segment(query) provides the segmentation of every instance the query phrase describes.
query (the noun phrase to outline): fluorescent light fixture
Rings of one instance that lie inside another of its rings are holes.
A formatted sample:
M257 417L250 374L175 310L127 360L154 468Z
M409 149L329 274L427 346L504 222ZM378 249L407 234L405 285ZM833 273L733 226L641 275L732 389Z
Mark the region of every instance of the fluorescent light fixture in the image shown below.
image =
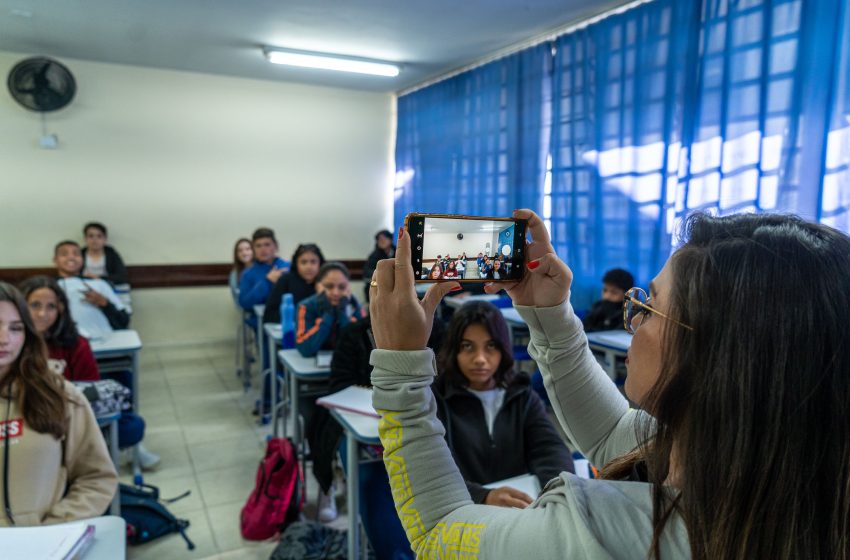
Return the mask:
M264 54L271 63L301 67L340 71L389 77L394 77L398 75L400 70L397 65L374 61L298 51L264 48Z

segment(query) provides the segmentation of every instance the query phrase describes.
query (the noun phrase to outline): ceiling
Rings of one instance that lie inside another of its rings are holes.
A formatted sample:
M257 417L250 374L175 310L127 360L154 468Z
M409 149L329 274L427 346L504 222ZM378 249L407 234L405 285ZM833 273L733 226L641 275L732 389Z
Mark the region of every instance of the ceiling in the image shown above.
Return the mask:
M466 65L518 43L623 4L626 0L215 0L0 0L0 50L42 55L269 80L287 81L372 91L399 91ZM266 62L260 50L265 45L400 62L403 67L399 77L387 78L278 66Z

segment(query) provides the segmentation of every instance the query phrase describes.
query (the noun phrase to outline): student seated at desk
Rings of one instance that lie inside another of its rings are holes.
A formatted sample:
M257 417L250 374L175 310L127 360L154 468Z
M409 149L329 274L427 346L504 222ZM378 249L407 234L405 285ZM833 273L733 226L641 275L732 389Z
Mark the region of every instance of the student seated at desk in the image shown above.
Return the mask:
M253 306L265 303L272 288L281 276L289 270L290 263L277 256L278 246L274 231L269 228L259 228L252 234L252 242L255 260L252 266L243 272L239 287L239 305L245 310L252 314L250 322L252 326L256 326L256 320L253 316Z
M456 279L460 276L458 272L456 263L454 261L450 261L448 265L443 274L443 278L448 279Z
M410 552L393 509L386 472L382 464L376 473L369 470L373 465L363 466L368 470L361 477L361 485L370 489L364 493L361 512L369 539L379 558L390 558L392 550L400 549ZM319 498L318 503L319 521L327 523L337 518L337 512L333 484L333 462L343 437L343 429L333 418L327 408L317 407L307 424L306 435L313 461L313 474L319 484ZM371 387L372 383L369 377L373 370L369 363L369 356L374 348L371 337L372 324L368 316L361 321L350 324L341 331L331 363L331 374L328 384L328 393L335 393L353 385ZM435 353L439 351L445 329L441 320L435 317L428 345ZM388 535L385 530L384 521L398 526L397 535Z
M79 332L88 339L101 338L109 334L115 329L126 329L130 321L130 315L125 305L118 297L109 283L100 279L84 278L80 276L83 266L83 258L79 244L73 241L68 240L57 243L54 252L54 261L59 278L58 283L67 294L71 314L76 322Z
M325 263L325 259L319 247L315 244L300 244L296 249L291 260L293 268L287 273L282 275L275 284L265 304L265 311L263 317L263 323L281 323L280 307L284 293L290 293L293 297L293 302L296 306L305 299L316 294L317 278L319 270Z
M623 302L626 292L634 286L634 279L631 273L623 269L618 268L607 271L603 277L603 286L600 300L594 303L583 320L584 331L588 332L621 329L623 321Z
M243 272L253 264L254 258L254 254L252 244L250 240L246 238L240 238L234 246L233 253L233 261L234 265L229 274L228 283L234 300L238 303L239 291L239 285Z
M499 309L489 302L476 301L467 303L454 313L438 358L438 374L432 388L437 404L437 415L445 427L445 437L475 503L524 508L537 498L508 487L489 490L482 485L531 473L536 476L542 488L562 471L574 472L571 455L548 417L544 404L531 388L529 379L524 373L515 371L508 327Z
M4 507L0 514L0 526L31 526L60 523L100 516L107 510L117 489L117 475L99 427L87 399L69 382L54 374L48 366L48 355L44 342L35 329L26 303L20 292L9 284L0 282L0 414L4 420L3 438L0 442L0 493Z
M128 283L128 273L120 255L108 242L107 227L98 222L88 222L83 229L86 247L82 249L82 255L85 263L82 275L87 278L107 280L112 286Z
M318 293L303 300L297 307L296 322L296 346L302 356L309 357L315 356L320 350L334 350L341 329L350 323L362 319L365 315L356 298L351 294L349 270L340 262L327 262L319 270L316 280Z
M367 258L366 262L363 269L363 279L370 279L379 261L388 258L394 257L395 253L395 246L393 243L393 234L387 230L382 230L375 234L375 245L374 249ZM365 288L366 303L368 301L368 284Z
M68 299L55 280L46 276L37 276L28 279L21 284L20 289L27 302L35 328L46 342L49 356L48 363L51 370L71 381L96 381L101 379L95 357L87 340L79 335L69 311ZM151 470L157 467L160 462L160 457L139 444L144 436L145 422L137 413L124 411L118 423L118 443L120 448L124 449L138 444L139 462L142 469Z

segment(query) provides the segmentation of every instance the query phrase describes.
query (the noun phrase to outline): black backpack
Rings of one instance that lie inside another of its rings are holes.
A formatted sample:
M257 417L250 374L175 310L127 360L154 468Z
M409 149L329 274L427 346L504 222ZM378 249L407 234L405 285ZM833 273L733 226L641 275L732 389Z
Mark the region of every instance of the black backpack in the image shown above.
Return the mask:
M193 550L195 546L185 533L190 524L188 520L176 518L163 504L169 504L189 495L189 491L172 499L160 500L159 495L159 490L156 486L142 484L138 486L119 484L121 516L127 523L127 542L131 545L142 544L174 532L179 532L186 542L189 550Z

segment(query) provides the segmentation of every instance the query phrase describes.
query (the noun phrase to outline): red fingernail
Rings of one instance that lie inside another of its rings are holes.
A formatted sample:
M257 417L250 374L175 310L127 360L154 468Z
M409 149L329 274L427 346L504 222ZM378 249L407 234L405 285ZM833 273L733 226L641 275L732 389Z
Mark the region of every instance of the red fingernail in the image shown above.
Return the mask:
M450 292L454 292L459 291L463 289L462 286L456 286L452 288L451 287Z
M537 268L540 264L539 260L534 260L536 261L532 261L527 264L527 267L532 270Z
M405 228L401 227L399 229L398 236L399 241L403 235L404 229Z

